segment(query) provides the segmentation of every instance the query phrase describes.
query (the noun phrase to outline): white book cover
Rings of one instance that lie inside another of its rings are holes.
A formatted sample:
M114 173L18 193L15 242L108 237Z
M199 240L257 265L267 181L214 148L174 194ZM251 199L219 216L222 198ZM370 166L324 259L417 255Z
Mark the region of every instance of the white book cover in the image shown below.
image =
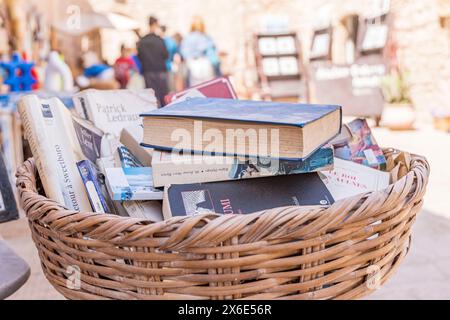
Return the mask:
M384 189L389 185L390 177L389 173L375 169L350 161L340 159L335 157L334 160L334 169L329 171L321 171L321 177L325 184L336 201L363 193L377 191Z
M46 100L40 99L35 95L29 95L22 98L18 104L18 108L24 127L25 136L29 143L46 195L51 199L63 205L69 209L77 211L92 211L91 206L84 188L84 184L76 166L76 162L82 160L83 156L75 134L70 112L59 99L55 98Z
M153 222L159 222L163 220L162 205L160 201L123 201L123 205L130 217L149 220Z
M142 125L142 121L140 114L157 108L157 101L153 89L131 90L132 89L111 90L101 90L89 89L74 95L73 100L76 111L80 117L91 121L93 124L104 132L113 134L118 137L124 127L135 125Z

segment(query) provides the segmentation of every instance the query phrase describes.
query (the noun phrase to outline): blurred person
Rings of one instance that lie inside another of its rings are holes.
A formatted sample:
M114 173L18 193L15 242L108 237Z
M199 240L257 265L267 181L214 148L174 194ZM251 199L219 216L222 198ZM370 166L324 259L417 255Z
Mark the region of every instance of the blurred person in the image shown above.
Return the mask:
M155 94L161 106L164 106L164 98L168 93L168 75L166 65L166 61L170 57L163 39L158 34L160 31L158 20L152 16L149 19L149 34L142 38L137 45L138 53L138 57L142 65L142 70L145 82L147 88L152 88L155 92Z
M187 69L180 52L180 50L174 55L172 63L172 71L174 75L174 91L176 92L184 90L186 87ZM177 47L180 48L183 38L181 34L178 32L173 35L173 40L177 43Z
M172 71L172 63L176 54L179 53L179 48L178 44L174 38L170 36L166 35L166 33L167 29L165 25L161 26L161 36L163 39L167 49L169 57L166 61L166 68L168 72Z
M202 18L198 16L195 16L191 26L191 32L183 39L180 50L181 54L186 61L188 69L188 86L192 86L220 75L220 65L218 56L216 51L216 47L211 37L206 34L205 25Z
M168 50L169 57L166 61L166 68L168 72L168 83L169 91L176 91L175 80L175 74L177 71L177 66L174 61L175 57L179 54L179 46L174 37L166 35L167 28L163 25L161 28L161 36L163 39L166 46L167 52Z
M115 61L114 66L115 78L119 83L121 89L126 89L133 71L138 71L137 67L132 57L132 50L123 45L121 47L121 54L119 58Z

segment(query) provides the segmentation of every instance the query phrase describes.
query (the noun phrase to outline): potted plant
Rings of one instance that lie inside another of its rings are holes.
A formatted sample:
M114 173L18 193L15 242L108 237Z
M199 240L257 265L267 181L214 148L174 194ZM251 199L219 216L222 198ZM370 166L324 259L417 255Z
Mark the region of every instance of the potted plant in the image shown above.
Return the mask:
M407 75L398 71L393 71L381 80L381 89L386 102L383 111L381 119L381 124L386 127L392 130L409 130L414 129L414 123L416 118L414 109L410 97L410 87Z

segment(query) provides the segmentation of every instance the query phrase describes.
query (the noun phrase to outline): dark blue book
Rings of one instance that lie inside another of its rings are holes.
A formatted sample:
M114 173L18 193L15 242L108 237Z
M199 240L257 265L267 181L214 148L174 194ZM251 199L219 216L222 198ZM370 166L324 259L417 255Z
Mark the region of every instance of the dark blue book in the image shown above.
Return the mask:
M73 117L73 122L75 131L82 151L85 157L94 163L100 158L101 144L103 133L102 131L86 120L81 119L79 118Z
M204 213L231 214L246 214L279 207L292 206L325 207L334 203L334 199L317 173L307 173L299 175L277 176L257 179L177 185L172 185L166 188L163 209L164 218L167 219L173 216L193 216Z
M94 212L103 213L111 213L107 204L105 196L102 191L100 180L100 174L94 164L87 160L83 160L79 162L78 161L77 166L86 189L87 194L91 205Z
M330 105L317 105L223 99L213 98L193 98L156 110L142 114L144 130L143 146L158 149L202 153L209 153L233 156L255 156L285 159L304 159L340 133L342 121L342 112L340 106Z

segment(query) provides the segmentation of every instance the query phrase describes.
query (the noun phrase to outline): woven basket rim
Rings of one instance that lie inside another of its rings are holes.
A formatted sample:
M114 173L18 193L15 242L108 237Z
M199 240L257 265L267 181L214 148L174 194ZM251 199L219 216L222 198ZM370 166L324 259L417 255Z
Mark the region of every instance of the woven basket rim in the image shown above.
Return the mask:
M247 214L223 215L212 213L201 214L194 216L176 216L160 222L152 222L145 219L120 216L108 213L82 212L71 211L60 204L37 193L36 180L39 177L33 157L26 160L23 165L18 168L16 175L17 179L16 184L22 199L24 193L40 200L31 206L23 203L24 209L30 221L40 220L45 227L66 236L82 232L92 226L88 222L83 226L79 222L95 217L95 223L104 225L109 231L108 241L115 241L119 243L126 240L120 238L122 231L131 228L134 234L144 233L163 232L179 228L180 232L179 238L182 239L184 235L182 229L190 229L194 226L206 226L214 221L214 226L208 229L227 223L247 225L256 219L277 219L294 211L299 218L306 217L313 219L331 212L346 212L346 208L357 207L359 203L363 203L370 198L373 203L397 189L402 190L406 184L415 184L414 175L422 174L426 181L429 175L429 166L425 157L411 154L410 169L407 174L386 188L375 192L369 192L339 200L328 207L309 208L294 206L280 207ZM353 212L341 217L340 223L358 224L357 213ZM91 240L105 241L104 234L88 234ZM397 154L402 151L391 148L387 148L382 150L387 154ZM115 224L121 224L121 228L114 229ZM172 244L178 239L169 239ZM360 219L371 219L366 215ZM378 217L373 217L373 222L377 221ZM72 222L76 227L70 228ZM49 225L46 221L52 221ZM30 216L30 212L35 213ZM405 193L404 197L409 196Z

